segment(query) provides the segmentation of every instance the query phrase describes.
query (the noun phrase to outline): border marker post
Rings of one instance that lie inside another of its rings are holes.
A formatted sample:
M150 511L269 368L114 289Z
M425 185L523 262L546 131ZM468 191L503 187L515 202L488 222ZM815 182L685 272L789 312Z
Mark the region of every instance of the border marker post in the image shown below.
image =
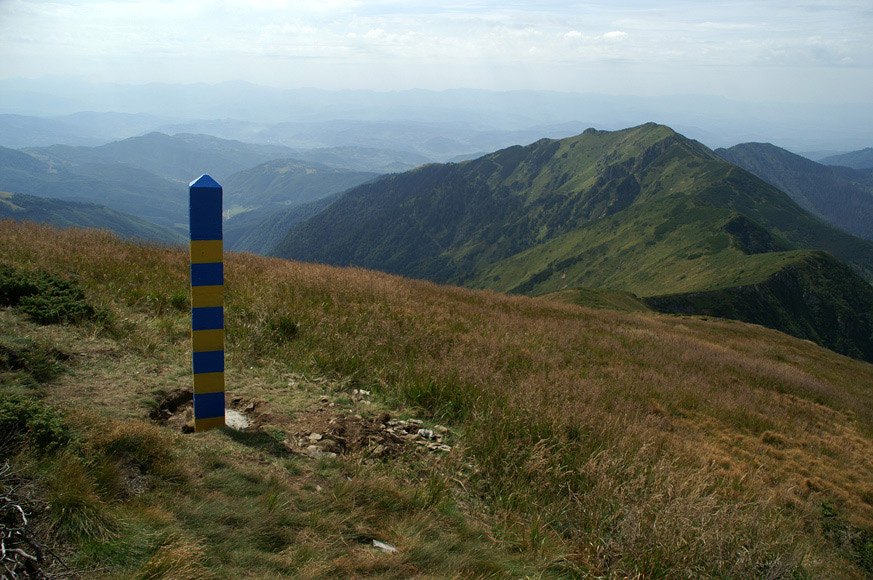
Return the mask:
M208 175L203 175L189 184L190 253L193 381L193 396L195 432L204 431L225 425L224 335L223 281L222 187Z

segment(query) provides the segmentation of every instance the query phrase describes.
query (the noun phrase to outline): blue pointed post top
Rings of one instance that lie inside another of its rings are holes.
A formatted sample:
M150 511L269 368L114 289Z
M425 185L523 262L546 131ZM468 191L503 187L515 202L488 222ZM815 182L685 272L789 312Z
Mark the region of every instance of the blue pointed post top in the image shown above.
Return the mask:
M205 174L189 184L189 210L190 238L195 241L212 240L222 240L222 202L223 192L221 186L208 175Z
M219 189L222 187L216 181L207 174L203 174L198 178L190 183L188 187L195 188L206 188Z

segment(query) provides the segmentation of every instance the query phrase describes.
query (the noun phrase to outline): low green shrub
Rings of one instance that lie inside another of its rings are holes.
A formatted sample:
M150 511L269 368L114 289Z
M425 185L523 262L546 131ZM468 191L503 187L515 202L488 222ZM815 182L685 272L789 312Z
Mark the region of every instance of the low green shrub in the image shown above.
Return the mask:
M57 324L91 322L106 323L109 315L105 310L97 308L87 302L85 294L75 281L69 280L47 272L23 272L7 266L0 265L0 305L17 307L39 324Z
M32 445L39 451L44 452L53 451L66 445L70 439L70 435L59 414L39 401L8 393L0 393L0 449L5 453L17 447L26 442Z

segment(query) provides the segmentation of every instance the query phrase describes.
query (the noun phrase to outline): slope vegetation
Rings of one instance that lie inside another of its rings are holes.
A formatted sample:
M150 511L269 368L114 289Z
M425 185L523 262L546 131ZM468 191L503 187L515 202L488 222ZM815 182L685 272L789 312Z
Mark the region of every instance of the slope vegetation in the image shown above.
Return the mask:
M686 317L593 310L536 299L440 286L372 272L229 254L226 261L228 403L254 420L248 429L181 436L169 426L190 380L187 252L125 244L108 235L0 221L0 263L5 277L28 268L50 281L72 277L100 321L39 327L18 306L0 310L2 417L13 436L4 440L19 494L32 493L34 529L89 578L128 577L229 578L628 578L799 578L860 580L873 572L873 487L873 366L759 326ZM424 428L443 433L451 451L430 452L414 442L384 444L390 416L422 419ZM337 456L307 456L307 445L344 425L333 441ZM353 426L385 425L357 439Z

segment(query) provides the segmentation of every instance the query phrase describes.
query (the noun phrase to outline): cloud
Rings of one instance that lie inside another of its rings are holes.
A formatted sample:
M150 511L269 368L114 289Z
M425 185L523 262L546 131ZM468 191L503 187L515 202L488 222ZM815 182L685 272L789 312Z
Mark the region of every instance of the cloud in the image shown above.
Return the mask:
M796 0L776 0L743 2L680 0L578 3L513 0L433 1L413 0L0 0L0 78L41 74L79 74L103 79L186 82L180 71L205 70L199 80L212 81L235 79L291 85L352 85L348 71L352 70L372 88L410 83L416 78L430 78L422 70L439 70L442 88L489 81L491 86L516 86L525 79L536 78L544 86L567 88L580 70L610 72L619 63L635 63L644 74L674 85L683 74L687 85L695 85L700 70L756 69L769 76L776 67L804 67L857 69L859 78L873 68L873 17L869 0L800 0L811 9L798 9ZM317 61L318 67L307 68L306 61Z

